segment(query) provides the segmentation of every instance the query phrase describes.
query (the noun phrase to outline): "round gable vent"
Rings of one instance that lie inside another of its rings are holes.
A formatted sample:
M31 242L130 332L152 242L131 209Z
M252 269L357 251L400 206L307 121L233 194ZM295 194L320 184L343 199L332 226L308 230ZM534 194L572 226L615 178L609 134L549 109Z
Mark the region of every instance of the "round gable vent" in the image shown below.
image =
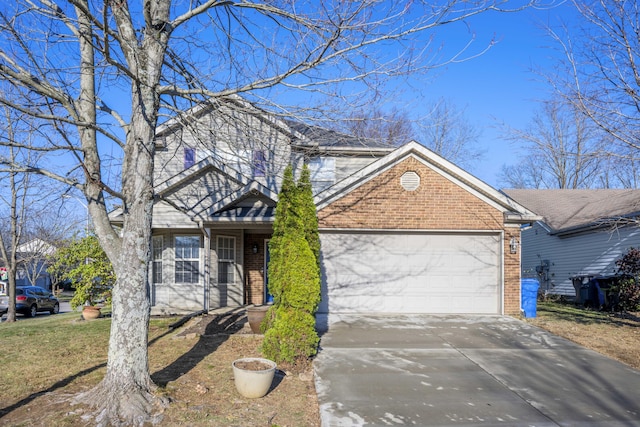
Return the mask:
M401 185L405 190L409 191L413 191L419 188L420 182L420 177L417 173L412 171L409 171L404 173L401 177Z

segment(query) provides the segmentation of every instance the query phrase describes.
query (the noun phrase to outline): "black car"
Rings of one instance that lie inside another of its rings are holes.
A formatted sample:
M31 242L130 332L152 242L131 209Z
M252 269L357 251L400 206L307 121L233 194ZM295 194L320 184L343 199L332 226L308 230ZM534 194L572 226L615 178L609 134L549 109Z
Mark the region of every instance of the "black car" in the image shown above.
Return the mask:
M37 286L25 286L23 287L16 287L16 312L23 314L27 317L34 317L39 312L47 311L53 314L58 314L60 306L58 299L52 293L45 289ZM0 316L8 310L8 295L0 295Z

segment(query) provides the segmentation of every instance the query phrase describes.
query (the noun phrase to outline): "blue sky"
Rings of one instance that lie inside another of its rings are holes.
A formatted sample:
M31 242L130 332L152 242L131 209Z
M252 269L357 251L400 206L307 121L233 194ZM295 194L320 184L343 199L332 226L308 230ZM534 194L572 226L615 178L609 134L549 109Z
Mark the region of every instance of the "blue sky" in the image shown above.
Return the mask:
M555 8L546 10L530 10L509 14L485 13L470 21L470 30L475 32L478 47L486 45L494 38L499 42L481 56L462 63L452 64L434 71L429 81L422 84L419 90L405 96L408 102L415 104L421 99L432 101L442 98L448 99L459 108L466 108L466 117L481 133L479 143L486 152L484 158L468 171L489 184L501 188L498 178L503 164L516 164L521 151L515 143L500 138L501 132L497 127L500 122L515 128L526 128L538 106L537 101L546 97L551 88L531 69L548 69L559 55L540 24L557 26L562 21L569 22L575 13L569 4L563 4ZM449 28L440 38L447 48L454 48L457 42L468 39L469 35L464 27Z

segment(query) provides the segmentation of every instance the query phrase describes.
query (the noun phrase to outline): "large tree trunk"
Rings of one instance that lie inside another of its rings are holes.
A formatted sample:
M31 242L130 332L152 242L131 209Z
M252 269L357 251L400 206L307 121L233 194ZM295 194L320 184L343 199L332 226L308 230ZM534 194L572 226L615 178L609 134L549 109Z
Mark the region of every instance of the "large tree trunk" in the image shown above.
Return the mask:
M143 41L139 44L126 10L119 5L113 6L120 37L128 42L123 48L133 78L131 88L131 119L127 132L122 171L123 227L119 245L113 245L108 220L103 217L96 225L97 234L114 267L117 278L112 295L112 318L106 375L102 382L91 390L78 396L75 401L97 407L96 418L98 425L140 425L159 421L162 409L167 403L165 399L154 394L155 387L150 378L148 362L148 335L150 311L149 290L149 272L153 199L154 138L159 106L158 88L168 36L165 26L156 22L168 22L170 0L145 3L147 25ZM99 216L103 210L97 208L96 200L101 200L101 189L90 184L85 189L93 216Z
M167 404L164 399L153 394L154 386L150 378L148 363L148 332L150 312L148 289L153 198L153 138L155 122L150 123L144 113L149 105L155 102L155 95L147 88L140 87L138 91L130 132L127 142L127 161L123 167L123 193L125 197L124 218L119 259L114 264L117 279L112 296L112 320L106 376L101 383L93 389L78 396L76 402L89 404L97 408L96 419L99 425L140 425L158 420L162 407Z

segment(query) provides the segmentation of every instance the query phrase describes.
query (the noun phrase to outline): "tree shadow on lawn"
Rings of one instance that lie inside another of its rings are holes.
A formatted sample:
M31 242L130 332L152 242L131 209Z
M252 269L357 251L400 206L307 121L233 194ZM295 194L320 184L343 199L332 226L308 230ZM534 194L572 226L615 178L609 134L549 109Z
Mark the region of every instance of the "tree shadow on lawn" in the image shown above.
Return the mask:
M187 352L182 355L169 365L151 375L153 382L159 386L164 387L169 383L176 380L194 368L206 357L217 350L231 335L242 330L247 321L245 308L239 308L224 313L212 316L211 319L201 319L198 325L181 332L178 336L185 336L191 333L200 335L198 342Z
M56 390L67 386L75 380L89 374L98 369L106 367L106 362L98 365L88 368L68 377L58 381L46 389L32 394L11 405L4 408L0 408L0 419L15 410L25 405L27 405L39 397L43 396Z
M246 322L245 308L241 308L214 316L209 319L203 319L199 324L199 329L196 327L185 330L179 334L184 335L194 332L201 335L199 342L188 352L184 354L168 366L150 376L156 384L164 387L168 383L175 380L196 366L201 360L214 351L233 334L241 330ZM33 393L11 405L0 409L0 419L21 407L27 405L42 396L67 386L75 380L107 366L107 363L101 363L60 380L44 390ZM171 329L148 342L149 346L175 331Z

